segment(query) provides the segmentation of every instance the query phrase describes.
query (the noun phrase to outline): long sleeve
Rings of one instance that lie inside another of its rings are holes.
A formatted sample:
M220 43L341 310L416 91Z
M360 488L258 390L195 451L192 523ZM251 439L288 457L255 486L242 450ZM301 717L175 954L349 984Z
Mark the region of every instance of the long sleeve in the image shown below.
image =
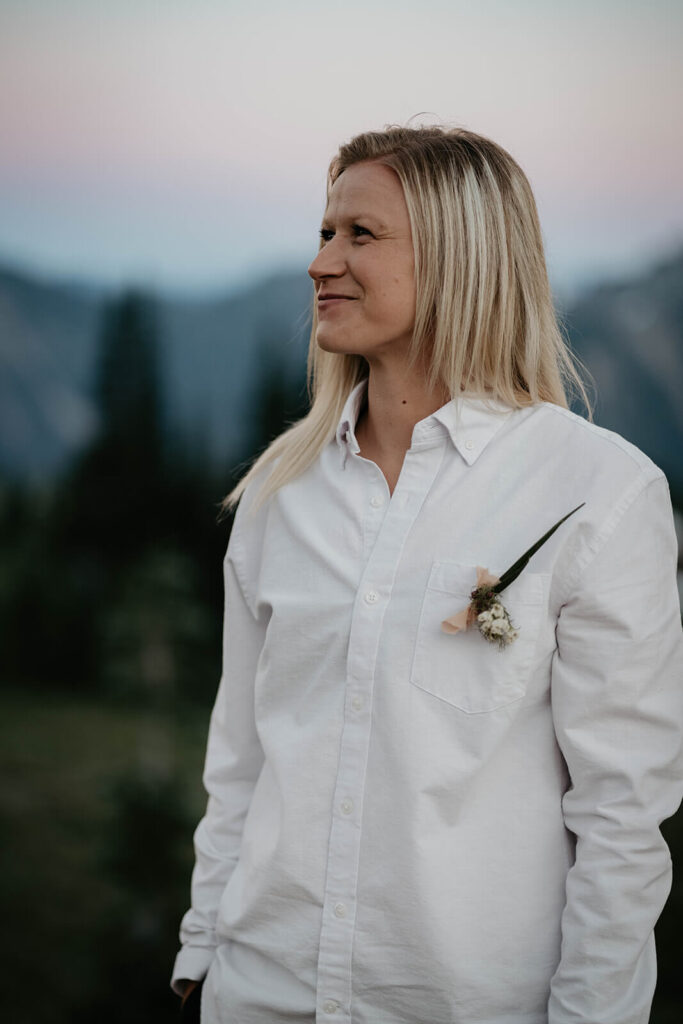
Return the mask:
M552 670L552 708L557 739L568 767L571 784L563 799L564 824L576 836L576 856L567 878L560 963L551 984L548 1024L644 1024L648 1021L656 974L653 930L671 886L671 860L658 826L678 808L683 788L683 660L679 603L675 579L676 543L667 481L657 469L643 473L615 503L607 522L593 541L584 565L577 566L576 583L562 608L556 630L557 648Z
M263 761L263 754L254 722L254 680L258 658L263 645L266 623L255 618L245 596L239 534L240 505L232 530L223 566L225 595L223 633L222 673L210 721L203 781L208 797L206 812L194 834L195 862L191 885L191 905L180 925L181 948L175 961L171 982L174 991L181 994L180 978L199 979L206 974L213 958L216 942L214 927L220 898L238 859L243 824Z

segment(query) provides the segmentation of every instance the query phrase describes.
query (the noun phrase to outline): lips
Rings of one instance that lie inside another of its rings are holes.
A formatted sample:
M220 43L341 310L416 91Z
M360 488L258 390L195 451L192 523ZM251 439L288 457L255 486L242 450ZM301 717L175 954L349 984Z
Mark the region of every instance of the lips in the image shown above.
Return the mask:
M334 309L339 309L348 302L353 301L353 297L332 293L322 295L318 295L317 303L318 313L321 316L331 313Z

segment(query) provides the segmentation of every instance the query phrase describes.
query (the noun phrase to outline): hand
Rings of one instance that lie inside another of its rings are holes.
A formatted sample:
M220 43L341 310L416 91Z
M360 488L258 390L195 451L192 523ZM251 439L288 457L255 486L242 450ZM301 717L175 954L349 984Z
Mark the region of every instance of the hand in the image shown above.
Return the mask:
M187 980L183 993L181 1002L181 1006L183 1006L188 998L193 989L196 988L199 982L195 980Z

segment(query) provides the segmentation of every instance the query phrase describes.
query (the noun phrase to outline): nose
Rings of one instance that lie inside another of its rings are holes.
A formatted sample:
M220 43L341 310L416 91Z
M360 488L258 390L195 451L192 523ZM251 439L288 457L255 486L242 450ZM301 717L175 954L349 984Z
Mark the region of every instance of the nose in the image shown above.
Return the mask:
M331 239L323 246L308 267L308 273L314 281L318 282L328 277L342 277L346 270L346 265L340 246L335 246L335 239Z

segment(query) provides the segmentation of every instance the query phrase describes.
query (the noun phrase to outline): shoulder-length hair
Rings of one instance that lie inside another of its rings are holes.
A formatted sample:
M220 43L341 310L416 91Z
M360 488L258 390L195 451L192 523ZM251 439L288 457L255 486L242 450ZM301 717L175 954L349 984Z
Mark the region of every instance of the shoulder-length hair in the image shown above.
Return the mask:
M473 396L493 399L515 408L545 401L565 407L576 392L591 417L591 406L580 372L586 371L568 347L555 309L547 273L541 229L535 200L527 177L509 153L494 141L468 130L435 125L416 127L387 126L385 130L361 133L342 146L328 166L327 199L334 183L350 165L373 160L395 170L403 188L410 221L415 260L416 316L409 356L410 367L425 361L428 387L444 384L450 396ZM283 485L305 471L333 437L348 393L368 374L368 364L361 355L326 352L316 344L317 312L314 301L306 379L311 410L271 442L222 502L224 513L234 508L248 483L269 463L278 460L268 473L252 506L254 510Z

